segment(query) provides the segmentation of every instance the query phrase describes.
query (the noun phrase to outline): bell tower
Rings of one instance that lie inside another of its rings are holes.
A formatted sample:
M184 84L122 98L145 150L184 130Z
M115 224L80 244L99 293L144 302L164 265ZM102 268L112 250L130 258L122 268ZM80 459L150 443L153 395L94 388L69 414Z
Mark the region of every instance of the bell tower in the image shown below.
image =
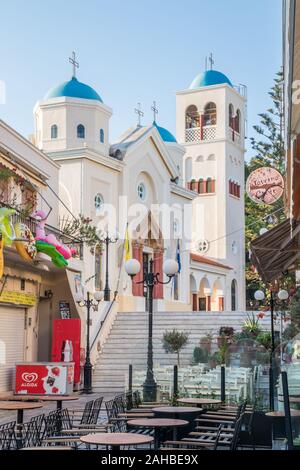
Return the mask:
M218 71L211 69L199 74L193 81L187 90L177 92L177 134L178 142L185 147L186 151L184 165L184 179L186 187L194 191L198 194L193 203L193 237L191 251L198 254L221 262L232 268L228 276L226 289L229 293L231 284L235 283L239 305L233 308L241 310L244 306L245 281L244 276L244 171L246 100L246 88L241 86L235 87L226 75ZM231 304L225 306L226 310L231 310Z

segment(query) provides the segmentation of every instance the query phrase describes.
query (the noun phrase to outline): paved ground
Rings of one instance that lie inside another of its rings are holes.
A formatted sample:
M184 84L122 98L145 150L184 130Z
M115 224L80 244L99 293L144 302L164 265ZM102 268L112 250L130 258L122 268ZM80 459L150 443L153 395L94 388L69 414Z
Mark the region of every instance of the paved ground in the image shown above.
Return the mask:
M63 408L74 409L83 408L86 402L92 400L99 398L99 394L95 393L95 394L84 395L78 394L78 401L68 402L63 403ZM46 414L56 409L56 402L43 402L44 404L43 408L32 410L24 411L24 422L28 421L32 417L43 413ZM0 424L3 424L7 422L16 420L17 412L15 411L6 411L0 410ZM104 402L112 397L104 397L100 417L101 420L106 420L106 414Z

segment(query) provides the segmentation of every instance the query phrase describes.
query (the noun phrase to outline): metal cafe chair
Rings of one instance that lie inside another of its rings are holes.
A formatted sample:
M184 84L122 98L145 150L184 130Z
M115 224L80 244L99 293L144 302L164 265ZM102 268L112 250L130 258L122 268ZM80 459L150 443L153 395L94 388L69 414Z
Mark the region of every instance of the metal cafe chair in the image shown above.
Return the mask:
M24 448L41 446L43 436L45 427L45 416L46 415L42 414L32 418L29 422L23 424L21 434L22 435L21 440L19 444L19 448Z
M13 421L0 425L0 450L16 450L17 448L17 444L16 437L15 433L16 421Z

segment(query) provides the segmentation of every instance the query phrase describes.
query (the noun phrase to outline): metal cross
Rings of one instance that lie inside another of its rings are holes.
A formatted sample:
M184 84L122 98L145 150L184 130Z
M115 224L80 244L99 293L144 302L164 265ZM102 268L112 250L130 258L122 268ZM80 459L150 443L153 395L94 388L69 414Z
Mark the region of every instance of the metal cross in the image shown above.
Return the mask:
M209 60L210 64L211 70L213 69L213 65L215 64L213 57L213 54L211 53L208 60Z
M137 108L134 109L136 110L134 110L137 115L138 113L138 126L141 127L141 117L145 116L144 115L144 113L141 109L141 104L139 101L137 104Z
M76 60L76 55L74 51L72 53L72 57L69 57L69 61L73 66L73 78L76 78L76 68L79 68L79 64Z
M156 122L156 116L158 113L158 108L156 106L156 101L153 101L153 106L151 108L152 112L153 110L154 118L154 122Z

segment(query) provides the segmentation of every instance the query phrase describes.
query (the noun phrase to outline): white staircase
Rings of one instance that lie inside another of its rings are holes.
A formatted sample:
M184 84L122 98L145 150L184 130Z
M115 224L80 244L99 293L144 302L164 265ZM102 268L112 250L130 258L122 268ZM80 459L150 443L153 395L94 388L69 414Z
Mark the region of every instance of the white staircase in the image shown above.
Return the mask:
M128 368L131 363L133 368L141 370L146 368L148 327L148 314L144 312L136 313L122 313L117 314L108 337L99 355L94 369L93 386L95 392L102 394L107 398L123 392L125 388L125 382L128 375ZM218 313L208 312L155 312L153 322L153 338L154 366L172 365L177 363L176 354L166 354L162 346L162 338L165 331L175 329L189 334L189 343L180 355L183 367L192 363L194 347L199 346L200 339L208 333L217 336L221 326L231 326L237 331L241 331L243 323L247 316L246 312L224 312ZM260 321L262 329L269 329L269 318Z

